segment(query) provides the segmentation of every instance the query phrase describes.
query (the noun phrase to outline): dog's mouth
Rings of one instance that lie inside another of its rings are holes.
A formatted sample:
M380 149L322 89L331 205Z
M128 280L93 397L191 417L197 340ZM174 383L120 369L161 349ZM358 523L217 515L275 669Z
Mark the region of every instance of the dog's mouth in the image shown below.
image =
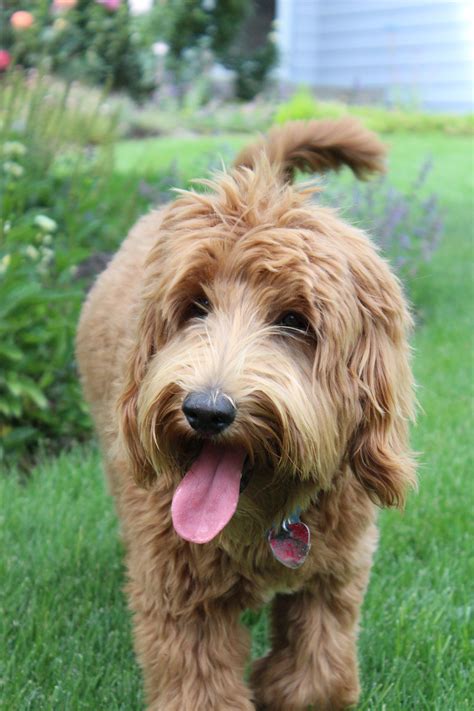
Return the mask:
M207 543L216 537L229 522L236 510L240 493L248 484L250 473L246 451L240 445L227 445L206 441L200 452L178 486L173 497L171 510L173 526L180 537L194 543Z

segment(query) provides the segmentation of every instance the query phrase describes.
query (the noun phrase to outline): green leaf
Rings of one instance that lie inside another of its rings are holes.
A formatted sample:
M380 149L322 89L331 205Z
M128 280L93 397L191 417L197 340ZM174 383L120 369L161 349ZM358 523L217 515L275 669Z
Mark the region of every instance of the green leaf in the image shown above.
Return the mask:
M38 433L36 429L30 426L25 426L21 427L17 427L8 432L6 435L2 436L2 445L7 449L12 449L17 448L20 444L23 445L34 438L37 437Z
M17 347L11 344L3 343L0 342L0 358L4 358L8 360L17 362L23 359L23 354L21 350Z
M33 380L24 375L18 376L13 373L8 373L5 379L6 386L11 393L18 398L25 397L29 398L32 401L41 409L45 409L48 405L48 401L40 389Z
M2 295L2 302L0 305L0 319L5 319L14 309L24 305L39 294L41 290L40 285L33 281L32 283L22 284Z

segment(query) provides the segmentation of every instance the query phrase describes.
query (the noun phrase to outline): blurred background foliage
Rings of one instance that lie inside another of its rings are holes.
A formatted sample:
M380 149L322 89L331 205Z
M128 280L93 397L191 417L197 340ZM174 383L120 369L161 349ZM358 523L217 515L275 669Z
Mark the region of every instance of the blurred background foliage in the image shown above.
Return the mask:
M378 105L361 105L353 104L349 105L341 101L318 101L312 92L304 87L300 87L288 101L280 105L275 115L275 121L280 124L290 120L305 120L317 118L339 118L348 114L359 117L365 125L375 131L386 133L402 130L406 131L425 132L433 130L455 135L472 135L474 131L474 114L456 114L431 113L407 107L400 107L396 106L389 108Z
M198 3L194 0L175 0L171 3L156 3L148 14L136 17L132 16L127 2L120 0L31 0L5 0L0 9L0 47L10 52L15 63L28 67L42 66L68 79L78 79L114 90L126 90L135 100L142 101L157 88L161 78L156 73L156 53L160 53L159 42L167 50L161 66L169 72L176 91L181 97L192 81L202 76L202 71L217 61L235 72L235 93L238 98L251 99L263 88L267 76L277 59L276 47L269 35L261 46L250 52L245 42L244 24L252 15L253 4L248 0L226 0Z
M127 3L108 0L101 2L94 0L58 0L52 4L46 0L5 0L1 9L2 45L11 51L15 62L25 67L46 69L66 78L87 81L93 84L106 86L113 90L125 90L136 99L141 99L154 89L154 64L151 49L138 32L133 31L133 21ZM14 26L9 19L16 13L17 19L20 8L24 13L24 23L29 13L33 19L31 26Z
M82 400L74 366L73 345L76 319L83 294L80 281L76 276L78 266L89 254L98 234L101 247L112 249L116 242L115 235L127 229L134 211L131 203L125 204L120 191L110 189L114 182L112 150L117 122L112 115L106 118L96 110L77 116L66 88L62 95L49 92L47 79L41 76L27 83L22 72L14 72L4 82L1 102L0 157L3 176L0 203L2 222L0 249L0 407L1 426L0 457L15 453L23 457L40 446L58 448L83 435L89 428L89 420ZM97 143L100 137L100 146L92 147L91 138Z

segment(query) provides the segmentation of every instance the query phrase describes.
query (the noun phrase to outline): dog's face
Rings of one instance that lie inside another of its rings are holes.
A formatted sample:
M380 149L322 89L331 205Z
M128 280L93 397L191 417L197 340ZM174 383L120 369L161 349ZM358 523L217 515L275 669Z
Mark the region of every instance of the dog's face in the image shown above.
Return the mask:
M405 335L409 320L398 284L365 236L340 221L332 212L308 203L308 196L280 183L269 172L259 180L251 171L242 170L221 178L212 195L185 194L168 209L157 244L150 256L141 309L140 325L127 386L122 398L123 434L140 484L165 475L176 488L187 471L180 495L185 499L183 516L192 517L188 498L214 485L214 502L229 494L233 501L208 529L215 535L237 500L239 488L248 499L279 487L296 494L311 487L314 493L329 489L335 475L346 462L374 498L385 505L400 503L413 471L406 445L406 422L411 410L411 383ZM271 516L290 511L269 511Z

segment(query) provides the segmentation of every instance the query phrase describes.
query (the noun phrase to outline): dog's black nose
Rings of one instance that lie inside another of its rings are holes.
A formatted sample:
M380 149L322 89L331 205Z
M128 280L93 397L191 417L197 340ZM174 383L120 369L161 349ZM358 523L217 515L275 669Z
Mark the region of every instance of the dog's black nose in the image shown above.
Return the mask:
M214 390L210 391L195 392L188 394L182 405L182 409L189 423L193 429L202 434L217 434L223 431L234 421L236 414L236 408L230 398L226 395Z

